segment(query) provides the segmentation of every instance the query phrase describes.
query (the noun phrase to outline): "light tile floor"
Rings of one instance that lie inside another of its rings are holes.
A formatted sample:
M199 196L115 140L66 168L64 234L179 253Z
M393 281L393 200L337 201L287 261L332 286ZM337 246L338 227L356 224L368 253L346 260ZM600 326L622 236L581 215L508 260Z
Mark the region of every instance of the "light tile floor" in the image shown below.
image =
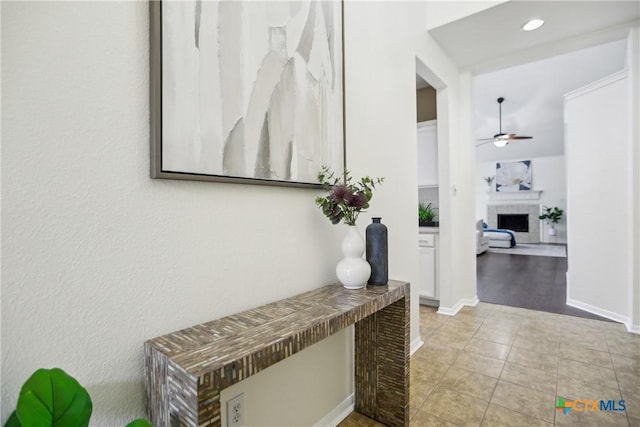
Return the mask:
M436 308L420 306L421 337L426 343L411 357L410 404L410 426L490 426L503 427L548 426L623 426L640 427L640 335L630 334L621 324L485 303L481 303L476 307L465 307L454 317L436 314ZM626 411L571 412L566 415L554 408L559 397L569 400L584 399L625 400ZM382 425L357 413L352 413L338 427Z

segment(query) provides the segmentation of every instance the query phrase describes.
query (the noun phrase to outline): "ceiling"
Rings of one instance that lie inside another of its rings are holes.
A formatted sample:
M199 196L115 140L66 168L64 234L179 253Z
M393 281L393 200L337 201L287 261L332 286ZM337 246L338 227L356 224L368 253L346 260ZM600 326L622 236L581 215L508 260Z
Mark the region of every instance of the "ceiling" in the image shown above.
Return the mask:
M526 62L553 54L557 54L624 37L625 29L640 17L640 3L636 0L614 1L517 1L512 0L431 30L429 32L461 69L477 73L516 64L519 58ZM532 18L540 18L545 20L545 24L538 30L530 32L521 31L521 26ZM502 62L510 58L509 64Z
M631 25L637 25L640 15L640 1L516 1L512 0L467 17L433 29L430 33L449 55L459 68L473 73L475 138L488 138L499 132L497 97L504 97L502 128L504 132L532 136L532 140L512 141L506 148L498 149L490 143L476 149L476 157L478 162L559 155L563 154L563 95L569 92L624 68L626 53L626 36ZM532 32L524 32L519 28L531 18L542 18L546 22L540 29Z
M416 89L418 90L423 89L429 87L431 87L427 82L418 75L416 73Z
M474 135L476 139L489 138L499 132L499 119L497 97L505 97L502 107L502 129L504 133L515 133L519 135L533 136L532 140L512 140L506 148L498 148L490 143L476 148L476 159L480 162L500 160L509 160L560 155L564 153L563 95L623 69L626 55L626 40L621 40L529 63L476 76L473 80Z

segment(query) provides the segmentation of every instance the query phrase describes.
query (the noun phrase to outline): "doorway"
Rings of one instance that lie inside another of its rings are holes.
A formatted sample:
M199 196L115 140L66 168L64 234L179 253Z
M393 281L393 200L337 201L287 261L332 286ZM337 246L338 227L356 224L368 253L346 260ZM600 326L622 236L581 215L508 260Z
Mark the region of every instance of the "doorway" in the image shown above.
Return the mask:
M443 259L448 246L451 225L446 220L449 213L449 202L445 194L440 193L441 186L447 187L449 178L446 166L448 153L447 144L448 113L445 109L449 102L445 84L426 66L416 58L416 103L417 107L416 128L418 144L417 150L418 182L417 190L419 206L415 207L420 212L420 207L434 213L427 223L419 224L418 242L419 266L418 284L420 300L420 304L446 308L450 306L451 293L448 285L450 272L443 268Z

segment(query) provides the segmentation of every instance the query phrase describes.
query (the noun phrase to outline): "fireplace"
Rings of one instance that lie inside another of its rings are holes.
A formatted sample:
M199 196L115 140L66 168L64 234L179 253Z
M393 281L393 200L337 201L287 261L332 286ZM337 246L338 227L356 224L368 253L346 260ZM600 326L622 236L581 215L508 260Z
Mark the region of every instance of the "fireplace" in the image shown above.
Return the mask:
M540 205L527 203L515 204L489 203L487 206L487 222L490 228L500 228L512 230L515 234L517 243L540 243L540 221L538 218L540 214Z
M517 232L529 232L529 214L498 214L497 217L498 228L503 229L508 229Z

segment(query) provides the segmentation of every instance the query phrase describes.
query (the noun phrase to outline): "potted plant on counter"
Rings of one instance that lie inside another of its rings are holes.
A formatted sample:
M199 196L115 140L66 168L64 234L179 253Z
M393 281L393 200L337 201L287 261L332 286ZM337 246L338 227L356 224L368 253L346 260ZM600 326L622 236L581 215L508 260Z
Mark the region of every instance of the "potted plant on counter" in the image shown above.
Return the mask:
M487 192L491 192L492 190L492 185L495 179L495 175L491 176L488 176L483 178L487 185Z
M439 225L434 220L436 216L436 208L432 208L432 203L424 204L426 203L419 203L418 215L419 221L419 226L429 226L433 227Z
M543 213L539 217L540 220L544 220L550 227L548 231L549 236L556 236L557 232L555 227L559 222L562 218L564 211L557 207L548 208L550 207L543 207Z

